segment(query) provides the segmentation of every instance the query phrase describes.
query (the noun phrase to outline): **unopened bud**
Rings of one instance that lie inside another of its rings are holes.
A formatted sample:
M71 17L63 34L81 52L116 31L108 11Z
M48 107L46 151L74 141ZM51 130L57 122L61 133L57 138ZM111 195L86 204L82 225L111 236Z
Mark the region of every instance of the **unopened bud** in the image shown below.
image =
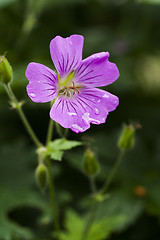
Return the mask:
M11 66L5 56L0 56L0 82L4 83L2 84L7 84L12 81L13 75L12 67Z
M121 135L119 140L118 145L122 150L127 150L131 149L134 145L134 141L135 129L133 125L124 125Z
M39 187L43 190L44 190L47 185L48 179L48 174L46 166L42 163L41 164L40 163L36 169L35 175L36 179L36 181Z
M96 174L99 170L99 164L94 153L89 149L87 149L85 153L83 165L83 170L86 174L91 176L92 175Z

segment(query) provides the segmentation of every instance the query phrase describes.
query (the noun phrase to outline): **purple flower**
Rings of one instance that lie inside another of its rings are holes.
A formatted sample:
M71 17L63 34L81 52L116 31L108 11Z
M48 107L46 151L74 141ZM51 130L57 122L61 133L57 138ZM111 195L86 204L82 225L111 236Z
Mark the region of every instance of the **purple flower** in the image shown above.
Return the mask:
M58 36L53 39L50 44L50 49L51 57L55 66L57 73L42 64L32 62L28 66L26 72L26 76L29 81L27 88L27 92L32 101L37 102L48 102L55 99L54 103L50 111L50 117L55 121L65 128L69 128L76 133L83 132L89 128L91 123L96 124L100 124L105 122L109 112L113 111L118 106L119 102L118 98L110 93L100 89L94 88L97 87L105 86L114 82L119 76L119 72L115 64L108 61L109 55L108 51L94 54L82 61L82 51L84 38L80 35L73 35L65 39L59 36Z

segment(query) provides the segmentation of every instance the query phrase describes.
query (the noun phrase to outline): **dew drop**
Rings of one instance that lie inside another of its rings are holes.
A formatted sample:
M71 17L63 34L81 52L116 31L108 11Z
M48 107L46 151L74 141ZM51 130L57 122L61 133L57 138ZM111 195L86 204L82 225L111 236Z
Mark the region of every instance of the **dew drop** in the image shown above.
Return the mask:
M97 114L98 116L99 112L99 111L96 107L95 110L95 114Z
M32 97L33 97L37 96L33 93L30 93L31 98Z
M77 114L73 112L68 112L68 115L71 116L76 116Z
M102 101L100 99L96 101L99 103Z
M68 43L71 45L73 45L71 41Z
M109 98L109 97L106 93L105 95L104 93L103 98Z
M73 123L72 128L81 132L83 131L83 128L82 128L76 124L74 124Z

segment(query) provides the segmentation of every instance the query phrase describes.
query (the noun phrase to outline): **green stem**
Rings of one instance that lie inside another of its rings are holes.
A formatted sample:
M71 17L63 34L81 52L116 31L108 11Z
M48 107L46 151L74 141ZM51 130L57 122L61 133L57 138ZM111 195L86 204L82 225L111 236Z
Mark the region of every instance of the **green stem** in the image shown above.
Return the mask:
M12 90L9 84L8 85L4 85L6 91L9 97L14 108L16 109L22 120L24 125L26 128L30 136L34 142L37 146L37 147L41 147L43 146L38 139L35 134L28 121L25 116L24 112L23 112L21 103L19 102L12 91ZM46 159L46 163L48 171L49 186L50 194L52 209L53 216L54 226L56 230L57 240L59 240L59 234L60 230L59 225L57 214L56 204L55 201L55 197L53 181L51 171L51 167L50 160L47 156ZM50 140L51 140L52 136L54 121L52 120L50 120L47 137L46 144L47 145Z
M49 122L47 135L46 142L46 147L48 144L52 139L53 133L54 121L50 118ZM53 101L50 102L50 107L52 107L53 103Z
M51 119L50 118L48 129L46 143L47 146L48 144L52 139L53 133L54 121Z
M100 201L98 201L94 198L90 212L88 220L86 225L82 234L82 236L81 240L87 240L88 235L90 231L96 217L97 212L99 204L102 202ZM110 185L117 170L123 158L125 151L123 150L121 150L118 156L117 160L114 165L107 179L99 193L103 195L108 189L109 185Z
M5 89L12 103L16 109L23 123L31 138L36 145L37 147L41 147L42 145L35 134L26 117L22 109L22 105L17 99L12 91L12 90L9 84L8 85L4 85L5 87Z
M86 225L82 234L81 240L87 240L89 232L90 232L92 226L95 219L99 204L99 203L98 201L94 199L91 207L88 219Z
M53 218L53 225L56 231L56 235L57 239L58 240L60 239L59 235L60 231L59 223L57 214L57 210L56 206L55 197L54 186L52 176L51 170L51 166L49 157L46 157L46 161L48 172L49 187L50 195L51 203Z
M96 186L95 177L93 176L89 176L90 188L91 186L91 188L93 196L96 192Z
M117 160L114 165L109 174L107 179L106 180L106 181L103 186L100 192L101 194L105 194L105 193L108 189L108 188L112 181L114 176L115 176L115 174L121 163L124 156L125 151L123 150L121 150L118 156Z
M49 186L50 197L52 210L53 220L53 227L54 227L56 231L56 234L57 240L61 239L60 238L59 234L60 232L59 221L58 219L56 203L55 196L54 184L51 171L51 167L50 158L48 157L47 156L46 160L48 172ZM48 144L52 139L53 133L54 121L51 119L50 118L48 129L46 141L46 148ZM52 105L52 102L49 104Z

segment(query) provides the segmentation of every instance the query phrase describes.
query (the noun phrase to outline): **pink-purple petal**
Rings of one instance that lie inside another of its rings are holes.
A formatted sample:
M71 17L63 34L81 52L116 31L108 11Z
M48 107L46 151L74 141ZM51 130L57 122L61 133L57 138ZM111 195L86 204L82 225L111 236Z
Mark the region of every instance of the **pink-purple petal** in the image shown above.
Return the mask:
M73 101L69 100L59 97L55 102L52 107L50 112L50 116L54 121L58 122L61 126L65 128L69 128L72 130L77 133L79 132L83 132L89 128L91 126L87 123L86 123L82 117L82 116L84 113L84 109L78 104Z
M27 92L32 101L37 102L42 102L40 103L47 102L48 102L54 99L57 95L56 89L57 87L58 78L55 72L43 65L38 63L33 63L32 61L27 67L25 75L29 81L29 83L27 86Z
M109 53L107 52L100 52L102 53L98 53L94 54L87 58L83 60L82 61L80 65L75 72L74 78L76 83L77 82L90 86L88 87L96 87L105 86L110 84L117 80L117 79L119 76L119 72L117 67L116 64L112 63L108 61L109 55Z
M77 133L79 132L83 132L89 128L90 127L90 123L96 124L100 124L105 122L108 114L110 113L108 112L115 110L119 103L119 98L103 90L94 88L90 88L84 87L86 88L81 89L80 93L73 97L74 98L69 99L60 96L56 101L52 107L50 113L50 117L55 121L65 128L69 128L73 131Z
M96 124L100 124L105 122L108 114L112 111L115 110L119 103L119 98L114 95L110 94L110 93L100 89L92 88L84 88L82 92L78 95L77 100L85 109L86 110L82 117L89 125L91 123Z
M82 60L82 55L83 43L84 39L83 36L79 35L71 35L71 36L67 38L63 38L59 36L56 37L51 41L50 46L50 52L52 60L57 70L61 77L64 77L69 74L78 67Z

